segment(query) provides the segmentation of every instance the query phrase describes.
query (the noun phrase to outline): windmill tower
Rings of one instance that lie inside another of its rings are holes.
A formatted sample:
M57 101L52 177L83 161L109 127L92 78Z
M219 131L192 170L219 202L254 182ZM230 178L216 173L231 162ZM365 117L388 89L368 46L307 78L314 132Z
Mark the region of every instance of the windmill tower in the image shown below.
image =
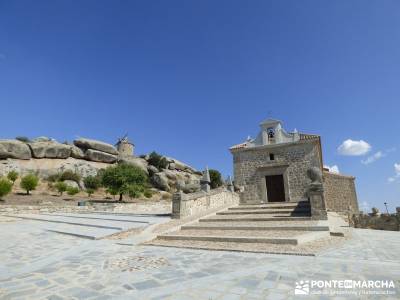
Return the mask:
M116 146L120 156L124 157L129 156L134 156L134 151L135 145L128 140L128 136L127 134L121 138L118 139L118 141L115 146Z

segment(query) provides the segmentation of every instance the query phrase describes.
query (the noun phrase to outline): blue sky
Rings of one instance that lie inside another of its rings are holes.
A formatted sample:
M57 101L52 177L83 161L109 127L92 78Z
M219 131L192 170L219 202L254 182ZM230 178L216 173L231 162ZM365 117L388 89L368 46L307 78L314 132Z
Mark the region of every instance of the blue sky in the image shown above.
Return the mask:
M161 153L178 158L200 169L206 165L219 169L226 175L232 173L232 158L227 148L257 134L259 122L268 117L280 118L288 130L296 128L301 132L321 134L322 138L325 164L338 167L341 173L356 175L359 201L383 208L383 201L388 202L390 210L400 205L400 166L396 177L395 163L400 163L399 123L400 94L400 2L394 0L372 1L204 1L21 1L0 1L0 64L1 138L12 138L19 135L32 137L46 135L62 141L81 136L113 142L127 131L136 145L138 153L146 153L154 149ZM375 154L378 159L368 165L360 162ZM348 142L338 152L338 147L346 140L363 141L367 144ZM359 153L369 149L364 155L341 155Z

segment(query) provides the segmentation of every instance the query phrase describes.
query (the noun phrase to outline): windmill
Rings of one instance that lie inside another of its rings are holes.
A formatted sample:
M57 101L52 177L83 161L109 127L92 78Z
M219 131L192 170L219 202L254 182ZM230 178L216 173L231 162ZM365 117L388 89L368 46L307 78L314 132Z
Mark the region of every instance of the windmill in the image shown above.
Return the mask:
M133 156L134 154L134 144L129 141L128 137L128 133L127 132L124 136L120 137L115 145L116 146L118 151L121 156Z

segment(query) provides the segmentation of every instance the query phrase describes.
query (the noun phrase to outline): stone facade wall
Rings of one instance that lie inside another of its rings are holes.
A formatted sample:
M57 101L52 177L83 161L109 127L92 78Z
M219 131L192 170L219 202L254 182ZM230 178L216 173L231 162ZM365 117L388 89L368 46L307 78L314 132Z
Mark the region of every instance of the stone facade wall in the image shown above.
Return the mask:
M357 198L355 186L355 178L350 176L346 176L332 173L324 171L323 175L324 179L324 189L326 206L328 211L344 212L349 210L350 205L351 207L351 211L355 213L359 211Z
M210 191L209 193L202 191L194 193L189 194L185 194L181 192L173 195L172 213L172 217L177 219L186 217L200 213L212 209L219 207L223 208L224 207L239 204L239 196L237 193L229 191L224 187L222 187Z
M307 187L310 181L307 177L306 172L310 167L315 166L322 169L319 147L319 140L309 140L286 144L281 144L242 149L232 150L234 165L234 178L236 186L243 186L244 190L241 196L241 203L253 203L262 201L266 201L266 189L265 176L270 175L283 175L284 179L285 191L286 197L285 201L299 201L307 199L306 193ZM270 154L274 154L274 160L270 160Z

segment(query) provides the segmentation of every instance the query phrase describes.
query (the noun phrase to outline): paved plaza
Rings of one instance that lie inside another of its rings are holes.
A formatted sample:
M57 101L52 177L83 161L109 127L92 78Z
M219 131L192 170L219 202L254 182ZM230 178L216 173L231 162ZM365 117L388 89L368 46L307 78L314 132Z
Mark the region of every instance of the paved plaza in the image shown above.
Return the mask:
M398 299L400 295L400 232L394 232L353 229L351 239L336 247L324 251L314 256L298 256L181 249L138 245L145 236L141 235L118 239L106 239L92 240L48 231L49 224L32 220L19 219L11 222L0 222L0 299L184 299L247 299ZM395 286L390 295L347 296L313 295L304 296L294 295L295 283L302 280L394 280ZM140 220L153 224L159 221L153 216L140 216ZM164 222L164 217L160 217L159 222Z

